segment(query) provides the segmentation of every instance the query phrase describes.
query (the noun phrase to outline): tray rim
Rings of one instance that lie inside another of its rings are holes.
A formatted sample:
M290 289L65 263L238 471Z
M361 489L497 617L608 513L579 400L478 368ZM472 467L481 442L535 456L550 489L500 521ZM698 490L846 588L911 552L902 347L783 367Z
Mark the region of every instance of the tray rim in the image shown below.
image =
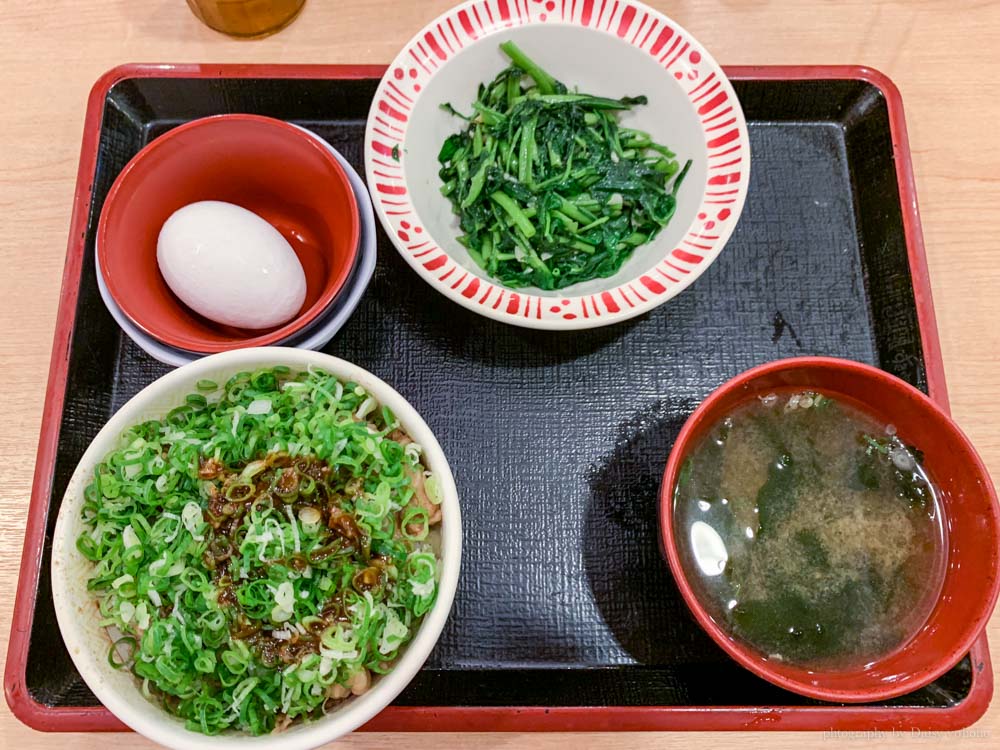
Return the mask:
M29 727L42 731L128 731L105 707L51 707L35 701L26 686L26 665L44 538L67 379L70 341L73 328L105 98L115 83L132 78L281 78L352 79L381 78L387 65L211 64L132 63L118 66L104 73L92 87L88 100L57 316L4 676L4 694L13 715ZM532 731L837 730L954 731L971 725L985 713L993 693L992 668L985 630L970 651L974 677L969 695L956 706L945 708L878 706L463 706L390 706L363 727L362 731L403 732L420 731L483 732ZM730 80L860 80L879 89L887 103L904 231L930 397L948 412L949 407L901 96L895 84L878 69L858 65L723 66Z

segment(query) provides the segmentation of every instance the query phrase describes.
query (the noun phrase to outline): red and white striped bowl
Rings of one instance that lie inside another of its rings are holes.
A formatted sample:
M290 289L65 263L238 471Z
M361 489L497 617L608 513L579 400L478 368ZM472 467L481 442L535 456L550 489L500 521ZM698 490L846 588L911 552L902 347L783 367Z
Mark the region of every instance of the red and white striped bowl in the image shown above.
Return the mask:
M400 52L382 79L369 114L365 143L367 181L382 225L408 263L430 284L451 299L487 317L524 327L567 330L602 326L646 313L689 286L722 251L742 212L749 181L750 151L744 115L732 88L718 64L688 32L662 14L634 0L468 0L427 25ZM440 194L437 155L445 138L464 124L439 108L443 101L467 111L480 82L487 82L509 63L497 46L511 38L531 57L569 87L604 96L647 95L649 103L623 115L622 123L645 130L677 153L679 160L693 159L693 166L679 192L677 215L652 243L639 248L615 276L575 285L559 292L505 288L486 277L455 238L461 233L449 201Z

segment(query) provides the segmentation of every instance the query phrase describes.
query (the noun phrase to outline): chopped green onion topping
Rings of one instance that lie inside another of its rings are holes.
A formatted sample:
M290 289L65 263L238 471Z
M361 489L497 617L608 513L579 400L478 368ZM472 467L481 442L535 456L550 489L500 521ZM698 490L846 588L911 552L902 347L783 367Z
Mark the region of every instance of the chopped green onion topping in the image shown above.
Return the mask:
M197 390L218 395L191 394L164 418L134 425L98 467L84 494L84 531L76 541L78 551L94 564L87 584L97 600L102 624L116 634L107 656L112 667L131 669L145 694L184 720L188 728L208 735L234 729L256 735L282 729L293 721L312 719L388 670L437 597L438 560L427 540L430 527L440 519L440 487L420 461L420 448L401 431L395 416L362 388L316 369L300 374L278 367L235 375L221 387L209 380L198 381Z

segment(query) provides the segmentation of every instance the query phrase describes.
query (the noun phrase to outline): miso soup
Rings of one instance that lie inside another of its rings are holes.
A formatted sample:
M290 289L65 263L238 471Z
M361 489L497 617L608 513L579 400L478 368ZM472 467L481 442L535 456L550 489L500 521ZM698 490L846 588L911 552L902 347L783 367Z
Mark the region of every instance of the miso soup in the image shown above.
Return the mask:
M886 656L906 643L928 619L942 585L946 560L945 529L935 487L922 464L922 454L890 425L881 424L853 404L820 393L787 390L768 394L742 404L710 429L683 464L674 497L674 526L682 565L696 595L720 625L761 654L806 668L852 669Z

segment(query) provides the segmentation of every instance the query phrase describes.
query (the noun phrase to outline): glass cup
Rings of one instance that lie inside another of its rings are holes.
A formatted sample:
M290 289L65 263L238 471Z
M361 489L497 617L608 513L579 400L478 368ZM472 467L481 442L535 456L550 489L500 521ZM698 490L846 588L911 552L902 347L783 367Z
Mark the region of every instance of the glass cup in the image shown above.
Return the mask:
M305 0L186 0L195 15L210 28L234 37L247 38L257 38L275 33L291 23L303 7Z

